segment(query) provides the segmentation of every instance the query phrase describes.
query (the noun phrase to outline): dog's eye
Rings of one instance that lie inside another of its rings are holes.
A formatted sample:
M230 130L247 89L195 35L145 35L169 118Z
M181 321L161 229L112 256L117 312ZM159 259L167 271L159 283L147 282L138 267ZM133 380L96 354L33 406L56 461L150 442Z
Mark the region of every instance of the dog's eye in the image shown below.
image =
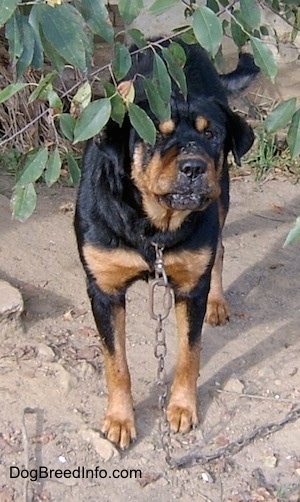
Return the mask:
M209 129L205 129L204 132L204 136L208 139L212 139L214 137L214 133Z

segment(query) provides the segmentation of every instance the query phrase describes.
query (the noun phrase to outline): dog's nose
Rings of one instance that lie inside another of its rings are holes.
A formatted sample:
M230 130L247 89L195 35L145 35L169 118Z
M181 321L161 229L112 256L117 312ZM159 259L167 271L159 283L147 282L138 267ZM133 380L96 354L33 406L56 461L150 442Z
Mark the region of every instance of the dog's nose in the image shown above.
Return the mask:
M179 164L179 166L180 172L184 173L191 181L195 180L204 173L207 167L207 163L204 160L196 158L186 158L188 159L181 160Z

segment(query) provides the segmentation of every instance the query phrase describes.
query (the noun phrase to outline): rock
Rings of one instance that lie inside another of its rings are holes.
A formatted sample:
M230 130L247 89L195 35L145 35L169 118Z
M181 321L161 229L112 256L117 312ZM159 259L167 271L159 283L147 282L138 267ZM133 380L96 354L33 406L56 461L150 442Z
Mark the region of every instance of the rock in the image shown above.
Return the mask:
M69 372L59 363L53 363L51 364L51 368L55 373L55 382L56 380L58 390L65 394L68 394L71 390L72 388L76 387L77 381L77 380L74 375L73 375Z
M275 468L277 466L278 462L278 458L274 455L270 455L264 458L264 465L269 468Z
M94 430L84 427L83 427L78 431L83 439L92 445L92 446L100 457L106 462L115 457L119 457L119 453L117 449L113 446L111 442L105 439L101 438L99 433Z
M0 321L4 319L12 318L16 318L20 316L24 308L23 299L18 289L12 286L6 281L0 280Z
M45 362L53 362L55 359L55 354L53 350L47 345L43 343L39 343L37 346L38 355L40 359L41 359Z
M239 380L236 378L233 377L229 378L224 387L224 390L229 392L233 392L238 394L242 394L244 389L244 384Z

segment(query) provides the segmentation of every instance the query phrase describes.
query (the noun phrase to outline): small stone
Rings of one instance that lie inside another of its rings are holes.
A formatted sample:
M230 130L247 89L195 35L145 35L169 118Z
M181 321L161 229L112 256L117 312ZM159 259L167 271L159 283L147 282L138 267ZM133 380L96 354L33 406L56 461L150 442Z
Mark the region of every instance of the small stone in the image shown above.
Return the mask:
M39 343L37 347L38 355L43 361L48 362L53 362L55 359L55 354L53 350L47 345L43 343Z
M119 453L117 449L113 445L111 442L101 437L99 433L94 430L84 427L79 430L79 433L84 440L91 444L99 456L106 462L110 460L115 457L119 457Z
M224 390L229 392L233 392L238 394L242 394L245 386L244 385L241 381L236 378L229 378L224 387Z
M75 387L77 383L77 379L66 370L61 364L57 363L52 363L51 368L55 373L55 379L58 385L58 389L64 393L67 394L71 389Z
M264 462L265 466L271 468L275 468L277 466L278 460L276 456L275 455L272 455L265 457Z
M206 471L205 471L201 473L201 477L204 482L206 483L210 483L210 484L214 483L214 480L212 476Z
M18 289L12 286L6 281L0 280L0 321L4 319L13 318L18 318L23 311L24 307L23 299L21 294Z

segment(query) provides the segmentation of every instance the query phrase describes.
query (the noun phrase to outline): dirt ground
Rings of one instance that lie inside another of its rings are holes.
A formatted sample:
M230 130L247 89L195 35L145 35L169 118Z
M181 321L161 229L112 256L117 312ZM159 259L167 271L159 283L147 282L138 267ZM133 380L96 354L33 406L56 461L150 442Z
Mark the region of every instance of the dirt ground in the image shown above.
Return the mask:
M112 502L121 500L148 501L196 500L218 502L300 501L300 410L289 417L299 420L289 421L278 431L263 437L259 435L237 453L204 465L190 465L181 469L169 469L161 445L158 424L160 416L156 378L157 363L153 354L155 322L149 319L147 284L137 283L129 290L127 318L128 346L136 413L138 440L128 451L120 453L99 435L99 425L106 406L106 391L101 355L86 293L84 277L77 254L72 224L72 205L77 190L60 186L48 190L40 185L37 213L24 224L12 220L9 206L10 178L3 176L1 180L0 211L0 277L18 287L26 303L22 319L1 325L0 368L0 501L103 501ZM224 276L226 293L232 312L230 323L220 328L204 327L201 369L198 388L201 417L199 428L186 436L171 436L172 456L177 459L213 452L240 438L247 439L255 429L282 420L291 410L300 409L300 297L299 278L300 262L299 243L282 248L286 235L300 211L299 186L286 179L271 180L262 184L255 183L252 176L242 176L232 180L231 207L225 231L226 254ZM33 480L38 466L63 470L100 468L102 477L84 479L75 473L70 477ZM176 351L175 323L173 315L165 322L168 352L166 362L169 382L172 375ZM130 469L142 470L142 479L130 478ZM27 477L23 469L31 470L31 479Z

